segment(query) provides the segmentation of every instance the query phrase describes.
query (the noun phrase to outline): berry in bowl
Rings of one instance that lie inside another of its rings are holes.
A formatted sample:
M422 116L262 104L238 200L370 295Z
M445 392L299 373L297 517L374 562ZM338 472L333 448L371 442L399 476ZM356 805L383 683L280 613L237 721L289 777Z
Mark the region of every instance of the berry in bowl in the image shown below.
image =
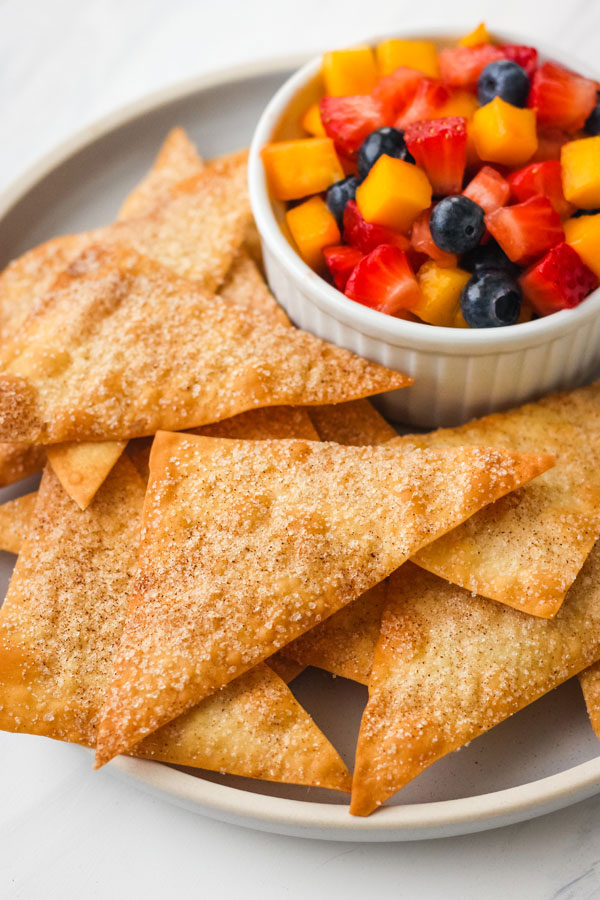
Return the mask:
M279 90L260 119L250 152L250 191L271 287L294 321L322 337L415 376L413 388L382 397L383 411L398 421L426 427L451 424L524 401L550 390L580 384L600 366L600 109L597 79L561 54L534 47L510 35L492 35L482 26L460 40L438 35L406 36L328 53L304 67Z

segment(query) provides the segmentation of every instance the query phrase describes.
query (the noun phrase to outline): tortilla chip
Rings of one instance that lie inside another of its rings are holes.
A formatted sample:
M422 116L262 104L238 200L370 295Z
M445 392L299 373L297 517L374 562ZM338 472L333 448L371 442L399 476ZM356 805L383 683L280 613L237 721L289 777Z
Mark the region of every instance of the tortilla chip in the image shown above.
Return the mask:
M151 478L146 496L140 570L98 737L98 766L191 707L381 581L418 548L463 521L477 509L546 469L552 458L482 448L406 453L391 446L357 448L306 441L237 441L160 432L154 440L150 462Z
M269 290L257 266L246 252L242 250L238 254L233 263L219 292L219 296L229 302L246 309L252 309L284 325L291 325L290 321Z
M144 486L125 455L116 465L90 507L83 513L68 496L49 467L43 477L31 526L0 615L0 729L36 734L94 746L98 716L112 671L112 662L126 617L130 584L137 556ZM263 666L231 684L228 688L135 748L134 755L250 776L348 790L350 777L339 756L274 672Z
M204 167L204 163L184 129L177 127L172 129L163 143L152 167L146 176L130 193L121 207L118 218L122 220L144 215L150 212L161 202L168 199L175 184L200 172Z
M580 673L579 678L591 724L596 735L600 740L600 663L596 663Z
M457 749L567 680L600 658L600 545L595 545L554 620L540 619L472 594L408 563L391 576L369 688L369 700L361 721L350 813L367 815L439 758Z
M264 276L264 269L262 249L262 244L258 230L254 219L251 219L247 226L244 238L244 248L259 270Z
M48 459L67 494L84 510L89 504L106 478L125 448L127 441L93 442L56 444L47 446L46 450Z
M27 535L30 520L38 492L33 492L19 497L0 505L0 549L15 554L19 553Z
M266 661L268 665L287 685L298 676L305 669L304 665L297 663L293 660L289 659L278 652L272 656Z
M454 532L417 554L413 562L469 590L538 616L552 617L559 609L568 590L600 534L600 381L592 385L567 393L556 394L507 412L494 414L460 427L440 430L429 434L400 437L395 441L406 447L442 447L482 443L518 450L533 450L554 455L557 466L520 491L483 510Z
M214 422L251 408L286 404L305 405L335 402L407 385L412 380L301 331L269 322L261 315L230 306L150 260L125 249L95 247L86 252L58 279L55 289L46 296L45 306L32 316L20 342L14 342L0 378L0 437L9 440L30 440L52 443L68 440L122 439L155 433L159 428L186 429Z
M0 442L0 487L6 486L41 471L45 463L46 457L45 447L39 445L20 443Z
M382 417L368 400L360 399L344 403L319 407L310 410L310 416L322 441L334 441L339 444L360 446L375 445L386 442L398 436L397 431Z

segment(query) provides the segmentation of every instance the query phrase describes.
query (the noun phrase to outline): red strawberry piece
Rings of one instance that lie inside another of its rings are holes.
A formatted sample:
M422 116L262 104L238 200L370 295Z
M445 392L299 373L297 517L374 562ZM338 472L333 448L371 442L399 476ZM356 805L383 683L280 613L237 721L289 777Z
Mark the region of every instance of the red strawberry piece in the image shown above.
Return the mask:
M596 83L555 63L547 62L542 65L533 76L528 102L528 107L537 109L537 120L539 125L549 125L556 129L563 129L570 132L580 130L596 105Z
M495 169L490 166L484 165L469 183L463 192L464 195L483 208L486 213L491 213L503 206L507 203L510 195L510 186L507 180Z
M450 89L438 81L427 78L422 78L411 101L394 123L395 127L402 130L413 122L436 118L451 97Z
M522 67L530 78L533 76L538 66L538 51L533 47L524 45L504 44L500 48L505 58L514 62Z
M442 267L456 267L458 263L456 255L442 250L435 244L431 235L430 226L431 209L427 209L420 214L413 223L411 233L411 242L412 248L420 254L424 254L435 261Z
M363 258L364 254L356 248L343 245L338 245L324 248L323 252L328 266L335 284L340 291L344 291L348 280L354 268Z
M472 47L458 47L445 49L439 53L438 57L443 81L450 86L476 90L478 78L485 66L492 62L506 58L501 49L490 44L483 44Z
M561 165L560 160L549 160L544 162L535 162L512 174L508 178L514 198L521 202L537 195L546 197L550 201L557 212L564 218L570 215L575 208L565 199L562 186Z
M373 131L383 126L385 123L382 106L369 95L359 95L342 97L324 97L319 104L321 120L328 137L333 139L337 150L343 155L351 158L355 155L363 140Z
M560 217L547 198L536 196L522 203L512 206L505 206L485 216L485 222L489 231L512 261L521 264L529 263L538 258L547 250L564 240L564 233Z
M348 201L345 206L343 218L343 239L348 244L364 253L368 253L381 244L390 244L404 250L408 249L410 245L407 237L384 226L366 222L362 216L355 201Z
M394 246L382 244L374 249L357 264L348 281L345 293L352 300L387 314L396 315L416 307L420 298L420 289L405 252Z
M574 249L565 243L560 243L548 252L543 259L521 276L520 282L524 295L538 314L543 316L563 309L575 307L598 287L598 277L585 264Z
M562 131L545 128L538 133L538 147L531 161L543 162L549 160L556 160L560 158L562 146L573 138Z
M415 122L406 127L404 136L407 148L414 158L418 166L424 170L432 186L434 195L443 196L461 191L466 164L467 119L460 117L449 117Z
M382 77L372 91L372 96L383 108L386 121L390 123L411 103L424 76L422 72L408 67L401 66L389 75Z

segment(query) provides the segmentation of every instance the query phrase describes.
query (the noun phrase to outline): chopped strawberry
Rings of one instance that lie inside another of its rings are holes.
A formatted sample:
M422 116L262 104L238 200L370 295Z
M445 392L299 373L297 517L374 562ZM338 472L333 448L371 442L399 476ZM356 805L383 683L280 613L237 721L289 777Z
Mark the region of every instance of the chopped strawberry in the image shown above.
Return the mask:
M554 63L546 62L534 74L528 101L528 107L537 109L537 120L539 125L546 125L572 132L582 128L586 120L596 105L596 83Z
M420 288L408 261L406 253L394 246L382 244L374 249L357 264L348 281L345 292L346 296L355 301L387 314L396 315L416 307L420 298Z
M490 166L484 165L469 183L463 192L464 195L483 208L486 213L492 213L507 203L510 195L510 186L507 180L495 169Z
M524 45L504 44L500 48L505 58L516 63L522 67L530 78L533 76L538 66L538 51L533 47Z
M376 102L380 103L383 109L386 122L393 122L406 108L412 101L424 76L422 72L405 66L400 66L391 74L381 78L373 90L372 95Z
M324 97L320 102L319 107L321 119L326 132L327 136L333 139L337 150L344 156L353 158L365 137L373 131L383 126L385 123L382 106L369 95L358 95L342 97Z
M598 278L583 262L576 251L566 243L560 243L549 251L538 264L531 268L521 277L520 281L524 295L539 315L547 315L563 309L572 308L576 306L598 287Z
M362 216L355 201L347 201L343 216L343 239L348 244L364 253L368 253L381 244L388 244L393 245L403 250L407 250L411 244L405 236L384 226L366 222Z
M440 82L429 78L422 78L410 103L394 122L394 126L402 130L412 123L417 121L438 118L451 97L451 90Z
M474 47L462 46L442 50L438 56L443 81L450 86L468 88L472 90L476 89L479 76L487 64L507 57L500 48L490 44L482 44Z
M422 212L413 223L411 233L411 243L413 250L420 254L425 254L436 262L440 267L449 268L456 267L458 263L456 255L442 250L437 246L433 240L430 229L431 208Z
M435 195L446 195L460 192L466 166L467 120L460 116L414 122L407 127L404 136L407 148L414 158L418 166L424 170L428 177Z
M555 210L564 218L570 215L573 211L574 207L565 199L562 186L561 165L560 161L556 159L543 162L535 162L512 174L508 178L514 198L521 202L537 195L545 197L551 202Z
M520 204L501 208L485 216L485 222L489 231L512 261L522 264L531 262L539 257L550 248L564 240L564 233L559 214L555 210L549 200L544 197L536 196Z
M531 160L540 162L559 159L561 154L561 149L563 145L573 139L564 132L553 129L546 128L538 132L538 147Z
M364 255L361 251L353 247L342 245L338 245L324 248L323 252L329 269L334 280L335 284L340 291L344 291L348 280L355 266L363 259Z

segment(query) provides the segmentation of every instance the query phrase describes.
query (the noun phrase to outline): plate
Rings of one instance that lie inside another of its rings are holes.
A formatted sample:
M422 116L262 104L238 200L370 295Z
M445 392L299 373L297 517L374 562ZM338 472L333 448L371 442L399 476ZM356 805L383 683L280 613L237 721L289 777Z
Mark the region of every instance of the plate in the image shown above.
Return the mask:
M109 766L114 773L189 809L221 820L257 829L305 837L352 841L409 840L456 835L506 825L564 807L600 791L600 762L598 742L589 724L577 680L572 680L462 749L436 763L369 819L350 817L345 796L318 789L288 786L172 767L149 761L119 758ZM34 245L61 232L78 231L113 220L125 195L150 166L164 135L176 124L186 128L206 158L247 146L259 115L269 98L302 60L286 60L226 72L190 82L152 96L89 127L40 162L0 198L0 265ZM292 685L295 694L330 738L350 766L367 689L313 669L302 674ZM5 591L15 558L0 553L0 590ZM0 491L0 502L34 488L35 479Z

